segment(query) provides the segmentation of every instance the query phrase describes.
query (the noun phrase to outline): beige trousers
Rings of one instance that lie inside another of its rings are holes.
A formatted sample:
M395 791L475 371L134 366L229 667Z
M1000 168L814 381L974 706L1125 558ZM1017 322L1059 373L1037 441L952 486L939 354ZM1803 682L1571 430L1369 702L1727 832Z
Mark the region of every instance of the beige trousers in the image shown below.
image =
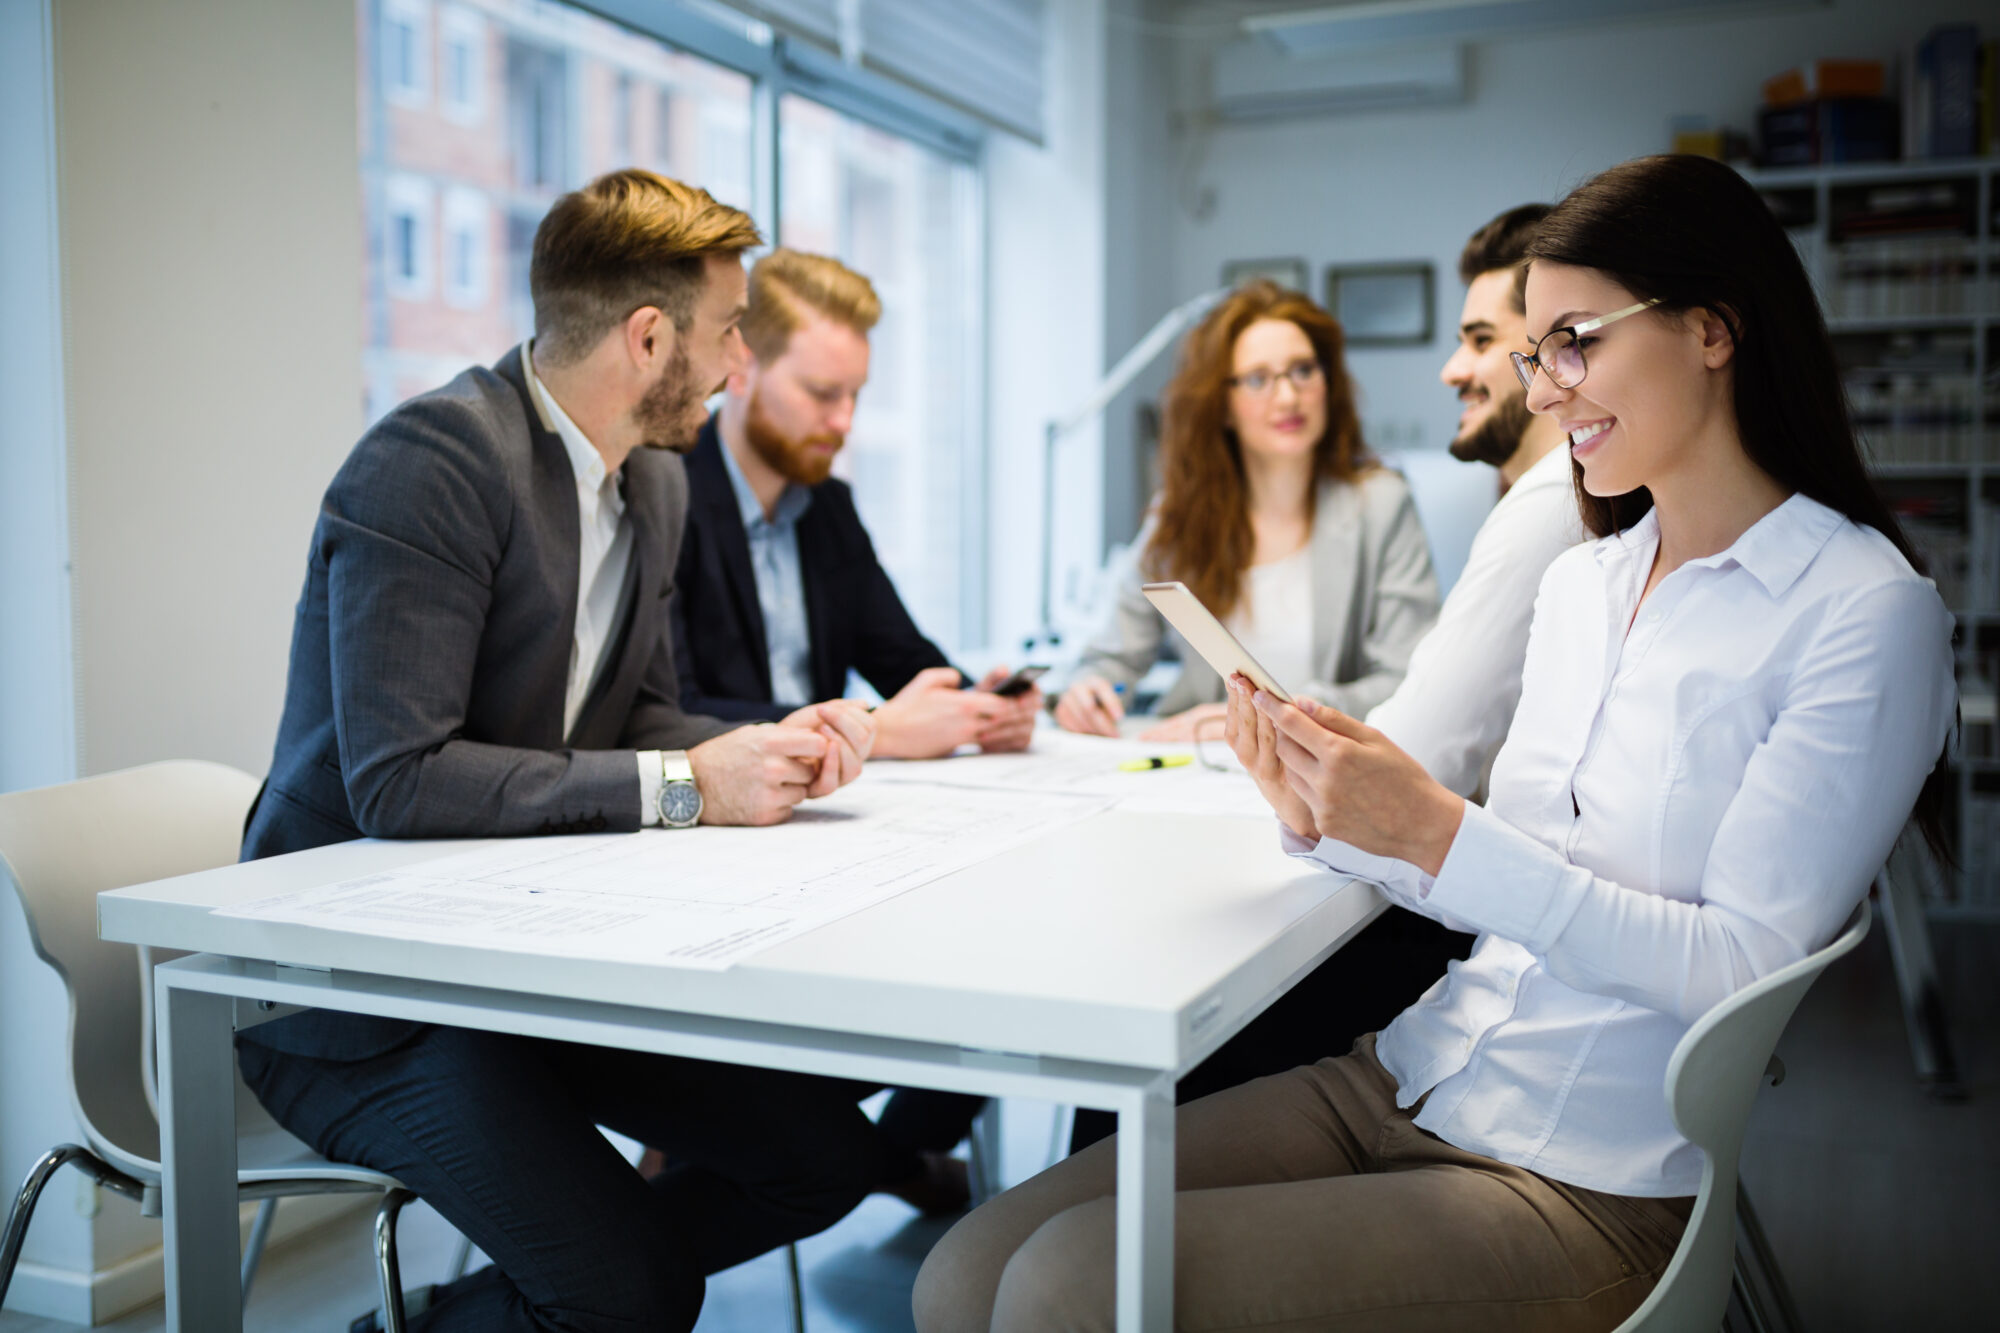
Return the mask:
M1175 1327L1180 1330L1341 1331L1482 1330L1611 1330L1643 1301L1674 1253L1693 1200L1628 1198L1572 1187L1446 1144L1412 1124L1415 1111L1396 1108L1394 1080L1376 1059L1371 1033L1350 1054L1232 1088L1181 1107L1176 1120ZM1115 1138L1094 1145L984 1205L955 1226L930 1254L915 1285L914 1308L920 1333L1044 1333L1113 1329Z

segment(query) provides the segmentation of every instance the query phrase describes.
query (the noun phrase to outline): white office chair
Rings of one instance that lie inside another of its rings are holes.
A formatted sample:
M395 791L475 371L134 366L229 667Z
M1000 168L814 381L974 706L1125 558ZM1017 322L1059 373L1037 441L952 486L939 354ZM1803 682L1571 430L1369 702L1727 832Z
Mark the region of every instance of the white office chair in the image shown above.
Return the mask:
M1484 465L1463 463L1441 448L1407 450L1383 454L1385 463L1405 476L1429 546L1441 593L1447 595L1462 571L1474 536L1499 497L1498 472Z
M34 1207L48 1180L68 1162L105 1188L138 1201L143 1216L161 1215L159 1125L150 1086L149 968L134 948L98 939L96 894L103 891L230 864L237 859L245 813L257 790L257 779L230 767L199 761L169 761L46 788L0 795L0 879L11 885L23 906L33 949L62 977L69 999L68 1084L72 1108L89 1146L61 1144L37 1161L24 1181L0 1237L0 1301L4 1301ZM389 1333L402 1333L403 1315L393 1238L396 1210L409 1195L391 1175L326 1161L278 1126L238 1080L239 1199L263 1201L240 1274L246 1297L279 1196L358 1192L385 1193L377 1219L377 1256Z
M1795 1326L1796 1316L1756 1219L1738 1185L1738 1164L1750 1111L1765 1074L1782 1081L1783 1067L1774 1054L1777 1041L1809 986L1829 964L1855 948L1868 932L1871 914L1864 900L1840 936L1824 949L1743 989L1702 1017L1680 1040L1668 1065L1664 1091L1676 1127L1707 1156L1694 1209L1673 1260L1649 1297L1615 1333L1701 1333L1721 1327L1729 1301L1740 1217L1745 1245L1782 1317ZM1771 1323L1759 1285L1738 1268L1734 1287L1748 1315L1761 1329Z

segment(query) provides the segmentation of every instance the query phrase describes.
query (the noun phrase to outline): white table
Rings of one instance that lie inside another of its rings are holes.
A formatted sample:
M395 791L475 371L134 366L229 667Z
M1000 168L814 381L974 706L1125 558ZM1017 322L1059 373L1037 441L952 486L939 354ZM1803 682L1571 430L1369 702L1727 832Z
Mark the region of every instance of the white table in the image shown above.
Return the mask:
M1272 820L1108 811L771 948L726 971L700 971L389 940L343 931L212 915L210 909L329 883L478 846L469 842L352 842L107 893L99 898L100 933L108 939L196 953L156 969L168 1324L185 1333L239 1333L232 1033L305 1005L909 1086L1038 1098L1112 1110L1119 1115L1116 1308L1121 1333L1172 1327L1173 1084L1383 910L1373 887L1313 870L1280 854Z

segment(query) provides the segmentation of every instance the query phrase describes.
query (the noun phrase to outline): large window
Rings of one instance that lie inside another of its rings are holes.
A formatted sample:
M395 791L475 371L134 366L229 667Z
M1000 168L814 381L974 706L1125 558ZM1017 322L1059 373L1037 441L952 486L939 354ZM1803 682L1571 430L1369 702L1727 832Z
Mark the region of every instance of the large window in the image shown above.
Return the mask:
M661 37L549 0L360 0L362 171L367 212L365 385L370 420L476 363L490 363L533 330L527 266L535 228L556 196L608 170L635 164L699 184L724 201L750 209L775 242L840 258L872 279L885 303L866 389L841 466L885 564L924 631L953 649L979 640L981 557L967 546L982 467L982 257L976 143L960 119L945 134L903 95L843 103L820 58L813 101L786 90L797 69L770 30L752 22L697 41L681 39L717 22L714 6L602 4Z
M371 421L401 401L445 382L472 363L490 363L533 331L526 272L534 229L556 196L605 171L637 162L704 185L727 202L750 205L752 79L605 20L544 0L470 0L434 5L425 0L361 0L363 183L367 208L365 385Z
M871 279L883 303L883 315L872 337L871 375L837 471L849 481L879 554L920 626L934 637L957 642L967 630L959 622L964 561L962 501L978 455L966 443L978 438L980 410L974 340L980 327L976 174L972 167L794 94L780 102L780 240L789 247L834 255Z

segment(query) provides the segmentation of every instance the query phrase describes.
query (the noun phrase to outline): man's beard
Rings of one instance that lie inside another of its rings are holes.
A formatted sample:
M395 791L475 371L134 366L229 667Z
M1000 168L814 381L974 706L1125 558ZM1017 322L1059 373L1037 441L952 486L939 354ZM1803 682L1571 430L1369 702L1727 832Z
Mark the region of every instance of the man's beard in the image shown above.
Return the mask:
M825 433L794 439L783 434L764 411L759 393L752 392L745 415L745 436L750 447L763 462L789 482L809 487L823 483L831 473L834 459L843 445L845 436ZM816 446L832 446L823 451Z
M1482 423L1469 434L1453 439L1448 446L1452 456L1464 462L1482 462L1498 467L1510 460L1518 450L1533 415L1526 407L1525 393L1510 394L1501 400Z
M692 381L690 361L684 348L678 347L660 376L648 389L633 412L645 447L687 453L693 449L706 415L704 407L705 397Z

